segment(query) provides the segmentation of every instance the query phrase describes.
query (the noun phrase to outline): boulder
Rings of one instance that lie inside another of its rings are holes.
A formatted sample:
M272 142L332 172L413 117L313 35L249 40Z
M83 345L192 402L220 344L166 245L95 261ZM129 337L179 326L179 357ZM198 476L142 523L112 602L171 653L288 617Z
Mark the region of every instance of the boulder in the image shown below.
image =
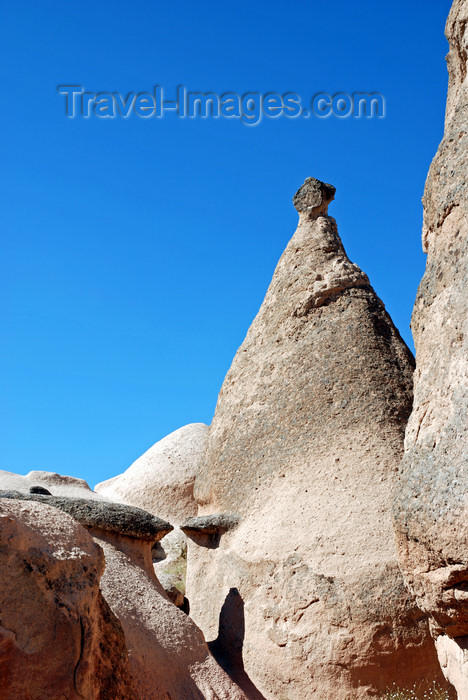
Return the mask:
M124 505L119 503L101 502L99 500L70 497L47 495L35 492L26 494L11 489L10 491L0 491L0 498L14 499L39 501L66 512L85 527L93 531L104 531L127 537L152 543L156 542L174 529L171 524L150 514L142 509Z
M136 700L170 700L174 698L184 698L220 700L242 700L246 697L214 660L201 632L191 620L171 602L154 573L151 548L173 529L170 524L141 509L122 504L79 498L10 491L0 491L0 503L42 503L50 511L64 511L86 528L99 546L93 545L95 550L105 554L105 569L100 582L100 587L105 600L121 625L121 636L127 646L132 686L132 697ZM83 697L101 697L89 693Z
M207 515L189 518L181 526L182 531L193 536L196 534L203 536L220 535L228 531L233 529L238 525L240 520L239 516L231 514L216 514L214 515Z
M21 698L126 698L133 700L135 696L132 689L125 638L122 627L100 592L100 581L105 565L103 553L83 527L68 515L44 503L33 501L2 499L0 503L0 696L6 700L17 700Z
M442 679L426 618L406 590L398 565L391 516L392 494L403 449L404 429L411 409L414 360L362 270L347 257L328 207L336 192L334 187L309 177L293 199L299 214L299 225L280 260L263 303L223 383L209 434L206 456L195 482L195 496L199 505L197 521L188 523L188 595L191 616L204 632L216 657L252 697L300 699L317 698L352 699L372 697L393 683L411 684L422 678ZM210 517L212 527L235 517L234 526L210 532Z
M414 407L406 430L405 449L395 501L395 522L401 565L407 582L422 609L431 616L434 636L444 635L436 647L451 658L450 666L466 658L466 652L454 654L458 639L468 635L468 272L468 132L467 42L468 4L467 0L455 0L447 21L446 34L451 48L447 58L449 82L444 136L429 171L424 196L423 248L427 255L426 269L417 294L412 320L412 328L415 341L417 365L414 382ZM459 678L466 677L468 671L459 669Z

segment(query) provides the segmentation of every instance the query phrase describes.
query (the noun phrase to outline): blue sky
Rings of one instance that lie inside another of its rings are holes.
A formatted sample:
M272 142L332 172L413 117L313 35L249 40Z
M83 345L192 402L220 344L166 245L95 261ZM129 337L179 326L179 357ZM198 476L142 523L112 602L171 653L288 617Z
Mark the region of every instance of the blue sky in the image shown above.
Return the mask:
M121 472L153 443L181 425L196 421L210 422L223 378L262 300L276 264L298 221L290 198L308 175L336 185L336 200L330 207L350 258L365 270L408 344L413 347L408 322L425 261L420 244L422 209L420 201L428 168L442 135L447 79L444 57L448 48L443 32L449 0L335 1L168 2L9 0L2 5L2 136L1 347L2 418L0 468L22 473L39 468L82 477L92 484ZM78 84L92 92L140 92L161 84L170 98L180 84L195 92L295 92L305 100L317 92L381 92L387 101L384 119L266 119L254 128L229 119L179 119L173 114L160 119L67 119L57 85Z

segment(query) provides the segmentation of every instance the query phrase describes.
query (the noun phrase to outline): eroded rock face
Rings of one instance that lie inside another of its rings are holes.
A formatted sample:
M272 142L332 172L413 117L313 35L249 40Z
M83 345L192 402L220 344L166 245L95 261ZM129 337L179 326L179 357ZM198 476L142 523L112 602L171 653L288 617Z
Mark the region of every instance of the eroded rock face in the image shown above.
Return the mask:
M189 698L195 700L246 700L245 695L218 664L210 653L202 632L189 617L176 607L169 598L155 574L152 555L152 545L160 539L160 533L155 533L153 540L143 537L136 538L123 532L119 533L99 526L90 530L105 553L106 567L101 584L104 597L122 624L126 637L135 696L145 700L172 700L176 698ZM131 511L140 510L125 505Z
M395 506L395 515L399 550L404 574L422 609L432 616L434 635L442 634L457 638L468 634L468 282L468 228L467 213L468 128L467 49L468 1L455 0L445 30L451 48L448 56L449 84L444 137L429 171L423 200L424 208L423 248L427 255L426 270L418 291L412 321L417 360L414 406L406 431L405 450Z
M0 498L28 500L41 502L68 513L83 526L91 530L103 530L136 539L152 542L156 542L174 529L168 522L154 516L142 509L121 504L73 497L61 497L34 492L25 494L18 491L10 491L0 491Z
M136 697L146 700L170 700L178 698L189 698L195 700L245 700L245 695L219 666L211 655L202 633L190 618L169 601L154 573L149 550L147 554L145 567L133 544L108 534L105 538L100 534L96 539L105 551L106 568L102 581L103 594L125 630Z
M201 423L194 423L178 429L155 444L129 467L124 473L97 485L95 490L103 497L142 508L167 519L177 527L166 539L159 551L163 554L154 563L156 574L171 598L180 606L184 604L187 545L185 534L176 526L197 513L197 504L193 494L194 482L204 456L209 426Z
M220 659L245 686L251 682L266 698L365 698L397 680L403 684L440 675L426 620L406 591L398 567L391 518L391 494L403 448L404 429L411 408L413 359L364 273L347 258L333 218L326 211L335 189L310 177L293 200L300 214L299 226L279 262L264 301L223 383L209 435L206 459L194 486L200 515L239 516L238 525L213 539L200 533L190 533L187 582L191 613ZM237 648L235 664L229 649Z
M169 600L153 570L152 547L173 529L169 523L133 506L94 499L50 495L10 490L0 492L0 504L19 504L44 506L54 522L60 519L63 510L69 524L71 515L80 525L72 522L78 535L75 548L78 554L82 539L98 558L99 569L96 573L89 565L81 569L83 587L93 584L108 618L114 621L120 632L121 651L126 664L126 677L131 678L132 700L170 700L177 698L243 700L245 696L213 658L201 632L192 621ZM99 671L102 655L112 640L91 639L89 653L96 656L83 660L84 668ZM124 694L100 695L99 677L92 686L87 676L86 694L66 697L126 698ZM21 608L14 619L27 630L34 645L39 631L35 626L31 627ZM49 608L43 612L49 615L51 625L55 622L60 610L54 611L54 603L61 606L61 599L49 600ZM65 662L61 673L69 687L74 675L66 661L68 648L64 648ZM13 600L7 599L3 608L6 618L12 615ZM23 682L25 690L37 692L30 679ZM48 578L50 565L45 563L41 569ZM79 644L73 638L73 628L70 635L72 649ZM77 625L80 630L79 601L74 601L78 608ZM72 577L70 596L76 595ZM42 531L43 518L37 522L38 531ZM29 599L27 605L36 606L36 599ZM63 697L44 694L39 693L36 697ZM93 622L100 629L100 620L98 616ZM19 546L14 540L12 546L15 553ZM60 574L66 578L69 573L65 570ZM94 545L86 529L98 545ZM51 566L51 577L56 574ZM19 694L10 698L26 697ZM52 666L45 671L53 673ZM86 630L87 620L82 620ZM113 683L117 689L120 681ZM117 662L115 672L120 670ZM31 597L28 590L24 595ZM59 643L57 656L61 651Z
M24 493L34 493L51 494L55 496L75 497L80 498L103 500L109 500L105 496L96 494L89 486L85 480L78 478L47 471L31 471L25 476L3 470L0 470L0 490L14 490Z
M96 492L113 500L142 508L161 517L168 519L172 523L177 523L197 513L197 505L193 496L194 481L205 452L208 426L201 423L194 423L178 429L155 444L137 460L122 474L95 486Z
M39 502L0 499L0 696L6 700L22 698L134 698L130 677L125 637L121 626L101 594L99 584L104 568L104 555L85 529L65 513Z

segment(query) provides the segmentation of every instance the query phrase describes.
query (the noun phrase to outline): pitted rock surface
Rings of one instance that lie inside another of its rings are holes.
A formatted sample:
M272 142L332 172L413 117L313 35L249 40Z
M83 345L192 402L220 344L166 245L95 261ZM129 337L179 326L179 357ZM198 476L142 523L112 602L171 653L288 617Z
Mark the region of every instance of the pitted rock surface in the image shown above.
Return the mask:
M422 610L430 615L437 646L445 673L459 690L459 698L468 698L465 639L468 634L468 212L468 87L467 83L468 27L468 0L454 0L446 25L446 35L451 47L447 59L449 79L444 135L429 171L424 194L423 250L427 253L426 269L418 290L412 318L417 364L414 383L414 406L406 431L405 452L395 499L395 524L402 571Z
M191 615L217 652L229 658L229 635L222 639L222 630L234 628L230 616L244 619L236 625L245 630L242 647L243 671L265 697L357 699L373 697L394 682L397 667L400 683L410 685L422 677L443 679L425 617L406 590L398 566L391 515L392 493L403 451L404 430L411 408L414 361L364 272L347 257L334 220L326 211L335 189L313 178L306 181L294 199L300 216L298 228L280 259L264 301L223 382L209 435L206 455L194 485L200 517L221 513L238 513L242 521L211 546L193 538L188 541L188 594Z
M456 0L445 27L451 50L448 57L449 87L444 137L429 171L423 200L424 206L423 246L427 254L426 270L418 291L412 320L417 356L414 407L406 430L405 451L395 503L395 515L400 554L405 575L422 608L432 615L435 630L454 637L468 635L468 292L468 200L467 183L468 161L468 125L467 46L468 2Z
M85 698L116 698L135 700L136 696L132 687L125 636L121 624L111 611L100 590L100 581L105 565L103 552L86 530L66 513L37 501L0 499L0 697L5 700L17 700L29 698L67 698L74 700Z

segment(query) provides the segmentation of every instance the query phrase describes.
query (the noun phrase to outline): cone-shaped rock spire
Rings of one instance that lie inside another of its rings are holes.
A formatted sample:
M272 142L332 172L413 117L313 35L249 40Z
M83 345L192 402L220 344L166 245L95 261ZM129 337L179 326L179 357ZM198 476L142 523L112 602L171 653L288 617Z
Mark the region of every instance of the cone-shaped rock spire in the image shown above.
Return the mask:
M266 697L365 699L393 682L399 659L406 659L399 678L404 683L439 673L426 623L405 591L397 563L391 518L391 494L402 452L405 423L411 409L413 358L362 270L348 259L337 231L336 221L326 213L336 189L310 177L293 198L300 217L296 232L281 257L263 303L223 383L209 435L205 462L194 486L201 514L232 514L240 518L238 526L205 545L200 539L189 542L188 585L191 613L219 654L230 655L218 633L219 615L225 621L229 591L236 590L244 615L243 663L245 672Z

